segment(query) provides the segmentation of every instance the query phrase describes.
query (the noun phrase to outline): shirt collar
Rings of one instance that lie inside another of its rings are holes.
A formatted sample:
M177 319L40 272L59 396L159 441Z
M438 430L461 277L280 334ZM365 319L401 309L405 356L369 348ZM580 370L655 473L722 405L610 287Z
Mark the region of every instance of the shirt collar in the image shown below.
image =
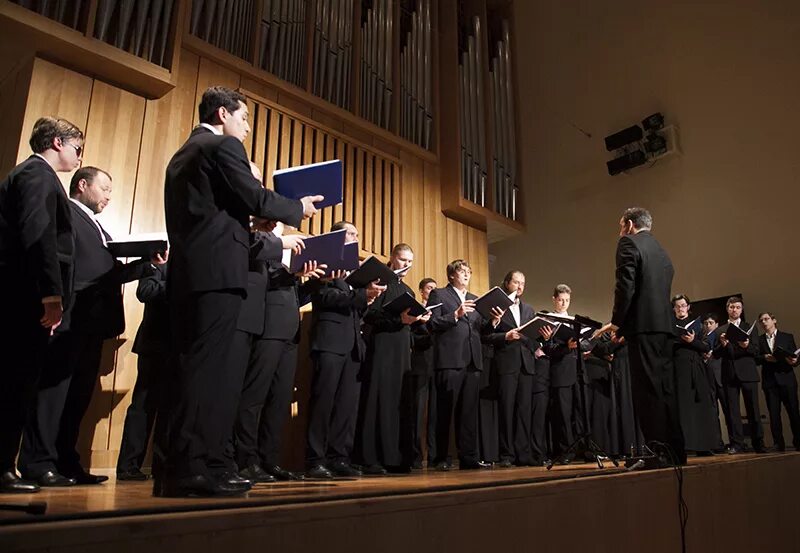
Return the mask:
M93 211L79 201L71 197L69 199L83 211L93 220L95 220L96 215L92 212Z
M216 135L221 136L223 133L218 130L218 129L211 125L206 123L200 123L201 124L199 126L203 127L209 130Z

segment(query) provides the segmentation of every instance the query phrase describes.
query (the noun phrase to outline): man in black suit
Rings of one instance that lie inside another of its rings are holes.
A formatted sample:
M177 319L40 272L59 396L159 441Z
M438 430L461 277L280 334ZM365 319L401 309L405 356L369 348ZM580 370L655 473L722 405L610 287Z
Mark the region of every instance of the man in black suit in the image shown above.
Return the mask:
M153 274L139 280L136 293L137 299L144 304L144 314L132 347L132 352L137 354L137 376L130 405L126 413L119 455L116 468L117 480L127 480L142 481L147 479L147 475L141 472L147 446L165 389L170 359L170 350L169 317L166 298L166 277L169 263L157 266Z
M744 434L740 410L740 396L743 397L749 425L752 448L758 453L764 453L763 432L761 422L758 389L759 376L756 361L759 351L757 339L735 342L727 339L731 324L747 331L751 326L742 319L743 303L741 298L735 296L728 299L726 303L728 322L718 329L719 336L716 347L712 351L713 356L722 361L722 378L730 421L729 433L730 441L729 455L742 452L744 447Z
M103 342L122 333L125 326L123 301L121 284L153 274L155 264L164 264L167 255L155 254L152 259L142 259L126 264L119 262L105 245L112 239L95 218L110 202L112 179L106 172L94 167L84 167L75 172L70 183L70 204L74 242L74 299L61 324L56 330L47 348L45 364L38 390L35 411L25 428L19 462L22 474L46 486L63 486L74 480L80 484L96 484L105 481L108 477L89 474L81 465L76 447L81 422L89 406L99 373Z
M408 385L404 383L411 369L411 326L427 323L430 317L429 312L419 316L409 315L408 310L398 313L385 308L389 303L405 294L413 295L413 291L399 277L396 281L388 283L386 291L373 302L364 314L364 323L369 328L366 359L362 373L362 386L358 424L359 452L364 474L381 475L391 472L408 472L412 465L411 429L413 418L409 409L402 409L410 404L403 400L403 391L409 392ZM409 244L401 243L393 247L388 266L394 271L401 272L410 268L414 258L414 254Z
M635 207L625 210L620 220L620 235L616 255L616 283L613 313L610 328L626 339L629 349L633 395L636 413L646 440L660 442L670 447L666 461L677 464L685 464L686 456L677 403L675 373L672 359L673 327L670 295L674 269L667 253L651 233L652 217L646 209Z
M797 347L792 334L778 330L776 318L768 311L759 315L759 321L766 332L759 337L759 354L756 359L762 367L762 385L769 412L771 433L776 450L783 452L785 448L781 412L781 403L786 409L791 426L794 448L800 451L800 408L798 400L797 380L793 370L798 364Z
M233 348L245 357L247 368L234 431L235 462L241 476L255 483L273 482L277 480L296 480L302 477L280 467L280 453L283 431L290 408L294 385L300 324L299 307L309 301L311 288L318 286L316 279L325 272L314 263L308 261L300 273L291 275L281 261L283 251L287 249L298 253L305 246L299 234L280 236L274 233L276 222L255 219L247 297L241 310ZM315 279L300 285L299 278Z
M524 467L532 463L532 454L530 442L532 405L531 406L533 378L535 371L535 361L533 351L538 348L538 343L517 331L516 329L534 318L534 309L520 299L524 292L525 284L525 275L520 271L514 270L506 274L502 286L505 293L514 296L514 304L509 307L495 326L490 331L486 338L494 347L494 363L498 381L499 445L499 466L504 468L511 467L514 462Z
M566 341L553 336L552 327L543 327L540 331L544 340L542 349L549 362L550 396L552 402L553 438L553 450L559 453L561 462L568 463L574 458L574 452L567 453L569 446L573 444L576 406L579 413L582 407L579 402L574 402L578 383L577 376L577 342L571 338ZM571 300L571 288L565 284L559 284L554 289L552 298L553 304L553 314L564 317L569 317L568 311Z
M450 426L455 411L456 419L456 442L461 469L491 468L490 464L483 462L479 459L477 428L480 376L483 366L481 342L481 334L484 323L480 314L475 311L474 302L477 297L466 290L472 275L471 268L466 261L459 259L447 265L448 286L431 292L428 303L441 306L434 309L428 325L434 336L434 354L435 380L437 389L436 470L448 470L452 468L449 458Z
M344 274L336 274L334 278L325 279L324 285L312 294L311 356L313 365L306 453L307 477L329 479L335 476L360 476L362 472L350 464L354 442L360 387L357 379L366 349L361 330L361 319L367 308L386 288L374 282L364 288L353 289L343 278ZM346 243L356 242L359 238L357 228L348 221L334 223L330 231L346 230Z
M718 337L719 317L714 313L709 313L704 315L702 320L703 328L703 336L709 345L710 351L703 355L706 365L707 377L713 396L713 400L715 407L717 422L717 434L719 438L715 453L722 453L726 449L721 436L721 426L719 422L719 413L721 408L725 419L726 428L730 429L731 425L728 413L727 404L724 395L724 388L722 384L721 367L722 364L721 359L714 358L713 353Z
M34 154L14 168L0 184L0 303L3 307L0 316L0 350L3 356L0 395L0 492L29 493L39 491L37 483L22 480L17 476L15 465L24 423L34 403L37 385L42 370L48 337L61 322L64 309L69 307L71 289L73 242L69 201L56 173L72 171L79 166L84 137L80 129L66 120L47 117L36 120L30 139L30 145Z
M165 192L166 223L172 251L167 287L173 340L178 360L178 396L175 403L165 475L154 482L155 495L225 495L245 493L252 484L229 471L224 461L225 451L229 446L246 367L235 365L231 346L242 301L247 291L250 215L280 221L295 227L316 211L313 202L322 200L319 196L290 200L266 189L254 174L242 143L249 132L247 100L242 94L223 87L211 87L204 92L199 108L200 124L169 162L166 173Z
M435 414L436 404L435 385L433 381L433 339L426 325L414 325L412 329L412 343L411 370L403 383L408 388L406 398L412 403L407 407L412 412L414 421L410 430L411 434L411 448L413 453L412 468L423 469L423 453L422 442L423 428L426 428L426 441L429 464L433 466L432 460L435 456ZM420 294L420 302L427 307L430 293L438 286L434 278L426 277L421 280L418 286ZM425 417L427 411L427 422Z

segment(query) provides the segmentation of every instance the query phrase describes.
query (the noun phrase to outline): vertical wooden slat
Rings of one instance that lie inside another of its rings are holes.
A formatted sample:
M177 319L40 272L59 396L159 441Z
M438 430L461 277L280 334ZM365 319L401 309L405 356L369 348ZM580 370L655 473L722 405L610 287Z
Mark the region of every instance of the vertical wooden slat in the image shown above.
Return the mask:
M269 123L267 143L266 148L265 173L265 181L269 189L274 189L274 185L272 181L272 176L274 172L278 167L279 160L278 155L279 147L281 139L281 121L282 115L274 109L269 109Z
M264 176L264 181L267 181L266 165L268 121L270 114L270 110L266 107L257 103L255 106L255 112L253 148L251 158L261 171Z
M304 152L305 150L304 161L305 164L313 163L324 160L324 155L322 143L325 137L325 133L319 129L315 129L310 126L306 126L306 135L304 139ZM317 235L323 233L325 230L320 212L311 219L310 223L311 233Z
M384 162L380 157L373 154L373 170L372 213L372 251L378 254L384 255L382 239L383 231L382 225L383 207L383 168Z
M324 158L325 162L336 158L336 145L335 143L336 139L332 135L327 135L327 140L325 145ZM333 221L333 217L334 207L329 207L324 209L321 215L320 220L323 226L322 232L328 231Z
M340 138L336 140L336 145L335 158L341 160L343 165L343 187L346 187L346 177L347 165L349 165L349 161L346 156L347 148L347 143L342 139ZM333 207L331 218L331 223L332 223L342 220L344 207L340 204Z
M353 179L354 188L352 197L353 201L353 223L359 231L360 250L368 250L367 242L365 236L364 220L365 186L365 170L366 158L365 151L360 148L355 148L355 161Z
M344 177L344 199L341 219L353 222L355 221L354 212L355 200L354 196L355 192L354 181L356 177L357 155L357 149L349 142L346 146L346 163L344 167L345 174Z
M363 178L364 191L363 196L363 229L360 229L363 235L363 249L375 253L374 243L373 239L374 235L374 192L375 188L374 183L374 155L370 152L365 152L365 168Z
M381 234L382 234L382 247L384 255L389 255L396 237L392 235L391 213L393 208L392 199L392 170L393 164L386 159L383 164L383 214Z

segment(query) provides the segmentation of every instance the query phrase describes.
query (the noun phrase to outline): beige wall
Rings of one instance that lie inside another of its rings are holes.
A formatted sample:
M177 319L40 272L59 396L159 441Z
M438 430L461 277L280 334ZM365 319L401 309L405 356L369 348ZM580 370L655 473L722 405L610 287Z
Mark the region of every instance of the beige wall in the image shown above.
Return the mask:
M754 319L759 310L774 309L784 329L800 334L800 307L796 290L800 156L798 149L800 70L800 3L791 0L657 3L622 0L613 2L537 1L514 2L519 90L519 137L528 236L492 245L489 252L497 257L491 268L491 281L498 281L507 269L519 266L528 276L527 300L537 308L548 307L553 284L567 281L573 288L573 311L608 320L612 303L614 256L618 219L623 208L635 204L647 206L654 215L654 233L671 254L676 270L674 290L699 299L743 291L748 319ZM657 110L680 129L681 156L662 159L654 166L609 178L603 137L635 123ZM593 136L585 137L573 125L583 128Z

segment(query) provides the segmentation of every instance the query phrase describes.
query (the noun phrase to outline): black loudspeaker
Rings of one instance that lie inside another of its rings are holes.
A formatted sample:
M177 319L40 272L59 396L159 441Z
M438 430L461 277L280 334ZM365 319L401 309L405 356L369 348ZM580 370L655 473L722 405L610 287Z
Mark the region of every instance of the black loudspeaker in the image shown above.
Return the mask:
M613 176L632 168L642 165L646 162L646 158L645 154L642 150L638 149L634 151L616 158L607 162L607 167L609 175Z
M604 138L607 151L612 151L623 147L633 142L640 141L644 135L642 128L638 124L630 127L606 137Z

